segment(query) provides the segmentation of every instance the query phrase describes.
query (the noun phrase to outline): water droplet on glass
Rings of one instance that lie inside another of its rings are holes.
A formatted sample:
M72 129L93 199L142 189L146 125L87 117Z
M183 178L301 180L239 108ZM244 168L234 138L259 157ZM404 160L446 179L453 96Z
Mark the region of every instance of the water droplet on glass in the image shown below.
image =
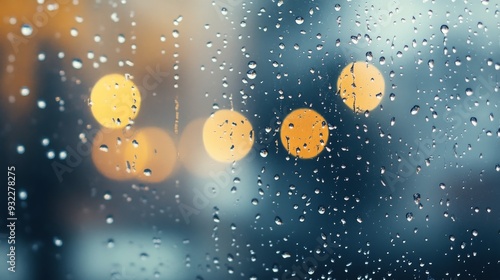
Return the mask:
M16 148L17 153L20 154L24 154L25 150L25 147L22 145L18 145Z
M304 20L304 18L300 16L297 16L295 20L296 23L300 25L301 24L303 24Z
M79 59L73 59L72 64L73 68L77 69L81 69L83 66L83 64L81 60Z
M250 79L255 79L257 74L255 70L251 69L252 70L248 70L247 73L247 77Z
M439 187L444 190L446 187L447 186L443 183L441 183L440 182Z
M22 200L26 200L28 196L27 192L24 190L20 190L19 193L19 199Z
M110 248L110 249L115 247L115 243L113 239L109 238L111 239L108 239L107 243L107 247Z
M264 148L260 150L260 156L264 158L268 156L268 152L267 149Z
M24 86L22 88L21 86L20 93L23 96L28 96L30 93L30 91L28 87Z
M148 259L149 257L150 256L146 253L141 253L140 255L140 259L144 261Z
M124 35L123 34L119 34L117 38L118 43L122 44L125 43L126 39Z
M100 150L104 152L108 152L108 150L109 150L107 145L103 144L99 147Z
M446 25L441 25L440 29L442 33L446 36L449 31L449 27Z
M257 67L257 63L255 61L252 61L248 62L248 67L251 69L255 69Z
M472 118L471 116L470 121L473 126L477 126L477 118L473 117Z
M473 90L471 88L467 88L465 91L466 95L469 96L473 95Z
M31 25L27 24L23 24L21 27L21 34L25 36L31 36L33 32L33 27L32 29Z
M148 168L147 168L143 170L144 174L144 175L148 177L152 175L152 170Z
M281 226L283 223L280 217L278 216L276 216L275 219L275 223L279 226Z
M53 240L54 245L58 247L61 247L63 245L63 241L58 237L54 237Z
M106 223L108 224L112 224L114 221L114 219L112 215L108 215L106 218Z
M408 220L409 222L413 220L413 213L412 212L408 212L406 215L407 222Z
M105 200L111 200L112 198L111 191L110 193L109 191L105 193L103 197Z
M410 111L411 115L416 115L420 109L421 108L417 105L416 105L412 107Z

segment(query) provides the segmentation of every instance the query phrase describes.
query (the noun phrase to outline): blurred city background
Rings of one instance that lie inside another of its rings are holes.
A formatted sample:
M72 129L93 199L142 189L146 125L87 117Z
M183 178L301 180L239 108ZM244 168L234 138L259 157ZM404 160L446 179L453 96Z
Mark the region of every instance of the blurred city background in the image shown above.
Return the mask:
M16 166L16 273L8 270L7 186L0 195L2 226L0 233L1 266L0 279L287 279L497 279L500 271L500 148L500 79L500 2L484 0L470 1L349 1L256 1L232 0L199 1L77 0L2 0L0 11L0 135L2 167Z

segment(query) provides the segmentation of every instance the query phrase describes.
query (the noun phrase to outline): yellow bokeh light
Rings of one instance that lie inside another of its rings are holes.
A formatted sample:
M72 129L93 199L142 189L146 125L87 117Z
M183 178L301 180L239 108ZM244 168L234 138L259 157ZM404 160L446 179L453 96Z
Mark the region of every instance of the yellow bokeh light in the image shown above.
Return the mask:
M204 147L203 140L203 129L206 119L201 118L190 122L184 129L180 138L178 152L179 150L179 159L188 171L200 177L208 177L213 172L223 170L226 164L216 161L210 157Z
M106 177L113 180L128 180L133 178L133 173L132 175L129 168L127 168L127 164L124 152L125 147L128 140L122 130L113 130L104 128L99 131L93 139L92 156L92 160L98 171Z
M203 128L203 143L208 154L214 159L221 162L230 162L239 160L246 156L251 149L254 141L254 134L252 126L248 119L240 113L229 110L219 110L210 116L206 121Z
M168 178L174 170L177 156L176 150L174 142L168 133L158 128L149 127L137 131L130 139L132 140L127 143L124 151L126 160L130 163L132 173L134 174L137 179L146 182L161 182Z
M305 108L301 108L293 111L287 115L282 124L280 131L280 136L282 144L287 151L292 155L304 159L309 159L315 157L321 153L327 143L329 135L327 122L320 114L313 110Z
M348 65L342 70L337 82L337 89L342 99L349 108L357 113L359 113L372 110L380 104L385 92L385 81L380 71L374 66L365 62L355 62Z
M120 128L124 127L132 122L138 114L141 102L140 92L132 81L119 74L111 74L103 77L97 81L93 88L90 96L91 106L91 110L94 117L102 126L110 128Z

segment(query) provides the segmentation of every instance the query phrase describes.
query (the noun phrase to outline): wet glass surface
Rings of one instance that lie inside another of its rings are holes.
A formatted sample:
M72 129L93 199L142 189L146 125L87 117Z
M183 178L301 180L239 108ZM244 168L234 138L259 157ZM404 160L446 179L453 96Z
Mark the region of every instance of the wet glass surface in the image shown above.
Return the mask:
M213 1L99 1L55 0L22 1L4 0L0 9L0 120L4 190L1 194L0 279L483 279L500 278L500 217L497 203L500 196L500 99L499 90L500 4L496 1L282 1L217 0Z

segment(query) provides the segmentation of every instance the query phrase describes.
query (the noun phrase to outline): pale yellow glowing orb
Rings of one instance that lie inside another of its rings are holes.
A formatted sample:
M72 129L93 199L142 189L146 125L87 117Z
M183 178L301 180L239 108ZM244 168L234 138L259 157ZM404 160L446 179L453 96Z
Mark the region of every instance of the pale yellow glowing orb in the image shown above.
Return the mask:
M181 137L180 136L178 151L180 161L189 172L200 177L208 177L218 171L224 170L228 163L225 163L214 160L207 152L204 147L203 138L203 129L206 119L204 118L200 118L190 122L183 130Z
M372 110L380 104L385 93L385 82L382 74L374 65L364 62L355 62L348 65L342 70L337 82L337 89L343 101L349 108L357 113L360 113Z
M121 129L115 130L104 128L103 127L95 136L93 140L93 145L91 154L93 163L99 172L106 177L113 180L129 180L133 178L133 175L127 163L124 152L126 144L128 140L124 133Z
M221 162L231 162L239 160L246 156L251 149L254 141L254 134L252 126L248 119L240 113L229 110L219 110L210 116L205 122L203 129L203 143L208 154L214 159Z
M323 150L328 140L329 134L327 122L320 114L313 110L306 108L300 108L302 109L297 109L288 114L281 125L280 134L281 142L284 147L291 155L304 159L309 159L318 156Z
M110 74L99 79L92 89L90 97L91 110L94 117L102 126L109 128L121 128L133 122L139 112L141 101L140 93L136 86L133 82L122 75L118 74Z
M174 142L168 133L158 128L152 127L148 127L135 132L128 142L124 150L125 158L130 165L131 171L136 178L144 182L150 182L155 183L164 181L173 173L177 157L177 154Z

